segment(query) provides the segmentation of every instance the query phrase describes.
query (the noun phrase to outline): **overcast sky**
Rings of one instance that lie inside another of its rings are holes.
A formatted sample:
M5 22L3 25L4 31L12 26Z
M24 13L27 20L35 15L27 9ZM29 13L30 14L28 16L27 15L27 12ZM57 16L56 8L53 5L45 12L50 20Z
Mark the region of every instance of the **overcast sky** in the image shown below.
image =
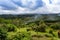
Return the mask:
M18 14L31 13L60 13L60 0L0 0L0 14Z

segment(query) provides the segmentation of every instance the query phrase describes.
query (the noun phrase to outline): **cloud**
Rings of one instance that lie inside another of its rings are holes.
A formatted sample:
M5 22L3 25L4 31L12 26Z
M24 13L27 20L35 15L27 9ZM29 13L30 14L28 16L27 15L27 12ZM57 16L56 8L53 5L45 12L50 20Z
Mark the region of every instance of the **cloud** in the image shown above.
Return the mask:
M60 0L0 0L0 14L18 14L31 13L60 13Z
M47 12L54 13L60 13L60 8L59 10L60 6L60 0L51 0L52 4L50 4L46 2L46 6L49 11Z
M0 6L4 8L3 9L9 10L13 9L12 10L17 8L17 7L13 2L12 4L11 0L0 0Z
M24 8L28 8L34 10L38 8L43 6L43 4L42 0L19 0L15 1L17 0L12 0L12 2L19 6Z

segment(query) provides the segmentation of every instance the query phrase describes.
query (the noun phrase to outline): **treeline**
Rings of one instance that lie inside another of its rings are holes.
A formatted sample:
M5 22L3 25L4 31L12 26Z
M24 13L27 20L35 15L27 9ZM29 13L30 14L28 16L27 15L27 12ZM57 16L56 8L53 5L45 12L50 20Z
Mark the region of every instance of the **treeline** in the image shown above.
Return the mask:
M59 14L2 14L1 16L0 14L0 18L10 19L19 18L23 18L23 19L27 17L32 18L30 17L36 18L34 17L38 18L42 18L41 19L50 21L50 20L54 21L55 20L59 21L60 19L60 18Z

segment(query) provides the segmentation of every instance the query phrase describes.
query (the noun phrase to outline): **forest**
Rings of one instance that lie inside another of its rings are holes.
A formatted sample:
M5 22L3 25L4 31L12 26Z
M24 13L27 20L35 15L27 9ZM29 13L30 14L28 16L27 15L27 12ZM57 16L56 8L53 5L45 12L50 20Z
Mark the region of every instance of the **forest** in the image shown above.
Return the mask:
M49 15L45 14L47 15L42 15L42 16L38 14L39 15L34 14L36 15L33 14L29 15L31 14L27 15L0 15L0 40L60 40L60 16L56 15L58 14L53 15L53 14Z

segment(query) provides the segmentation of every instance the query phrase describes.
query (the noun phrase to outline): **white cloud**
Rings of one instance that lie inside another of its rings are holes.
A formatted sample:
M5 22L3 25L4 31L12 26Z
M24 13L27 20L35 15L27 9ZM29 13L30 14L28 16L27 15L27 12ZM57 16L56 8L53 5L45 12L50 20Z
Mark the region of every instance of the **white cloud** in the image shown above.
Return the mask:
M35 10L31 10L28 8L24 8L19 6L18 5L16 10L3 10L3 7L0 6L0 14L18 14L31 13L60 13L60 0L51 0L52 2L52 4L49 3L49 0L41 0L44 2L44 6L42 7L40 7ZM29 6L32 7L36 6L35 1L37 0L33 1L35 0L28 0L28 2L32 1L32 5ZM22 0L23 3L23 5L27 5L28 7L29 3L28 5L27 0L23 0L25 1ZM14 1L18 2L16 0ZM18 1L19 1L20 0L18 0ZM15 5L15 4L14 3L14 5Z

